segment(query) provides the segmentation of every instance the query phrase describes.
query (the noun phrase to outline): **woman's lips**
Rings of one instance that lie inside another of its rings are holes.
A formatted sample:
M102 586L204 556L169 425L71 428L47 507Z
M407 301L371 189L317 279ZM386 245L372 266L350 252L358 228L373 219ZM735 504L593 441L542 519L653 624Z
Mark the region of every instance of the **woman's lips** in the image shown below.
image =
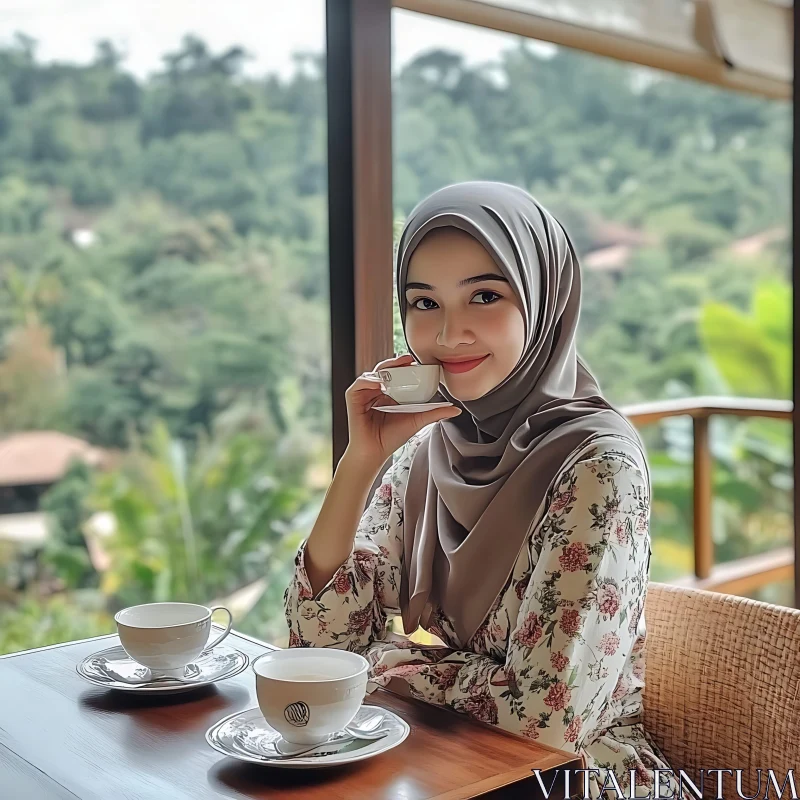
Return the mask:
M454 362L441 361L442 368L447 372L452 373L462 373L467 372L473 369L483 362L489 355L488 353L486 356L468 361Z

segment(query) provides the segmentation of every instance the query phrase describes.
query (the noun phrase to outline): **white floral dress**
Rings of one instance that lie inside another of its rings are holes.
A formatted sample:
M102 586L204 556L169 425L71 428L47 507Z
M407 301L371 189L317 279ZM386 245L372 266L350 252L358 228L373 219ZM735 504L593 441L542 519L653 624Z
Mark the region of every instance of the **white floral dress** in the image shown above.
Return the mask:
M637 797L654 796L653 768L671 768L644 730L640 718L644 682L645 600L649 576L650 504L641 451L627 440L604 435L576 454L546 499L547 511L538 527L532 528L506 584L483 623L468 643L459 642L450 622L438 607L433 609L427 629L445 644L430 646L410 641L390 630L390 618L399 615L404 494L412 456L431 426L417 433L399 450L361 519L351 554L321 590L314 596L304 565L305 539L297 550L294 575L283 597L290 632L289 647L334 647L362 653L371 663L369 692L397 677L407 684L408 694L582 757L589 779L590 798L615 797L613 779L628 798L633 770ZM660 775L661 797L680 793L676 778L669 771ZM583 779L572 775L576 796L583 796Z

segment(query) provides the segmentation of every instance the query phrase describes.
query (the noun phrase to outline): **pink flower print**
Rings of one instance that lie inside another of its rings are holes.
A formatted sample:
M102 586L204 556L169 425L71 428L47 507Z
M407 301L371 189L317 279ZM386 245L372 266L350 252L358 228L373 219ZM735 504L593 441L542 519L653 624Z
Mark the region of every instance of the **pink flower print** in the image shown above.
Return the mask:
M350 612L348 622L347 633L361 635L365 633L370 624L372 616L372 609L369 607L356 610Z
M578 716L575 716L566 729L564 737L564 742L576 742L580 733L582 726L582 717Z
M484 690L478 688L473 686L470 691L470 695L464 706L464 711L477 720L497 725L498 721L498 713L496 704L493 697Z
M517 583L515 588L517 599L522 600L530 580L530 573Z
M344 572L340 572L334 580L333 585L336 593L340 595L346 594L352 590L352 584L349 573Z
M559 562L562 569L569 572L574 572L582 569L588 564L588 551L586 545L582 542L574 542L563 548L563 553L559 558Z
M635 766L635 776L636 784L640 786L653 786L653 776L652 772L648 770L641 760L637 759Z
M384 483L378 488L377 493L378 497L381 502L390 502L392 495L392 488L391 483Z
M553 514L561 511L574 501L574 483L570 483L566 491L562 493L557 492L548 510L548 513Z
M526 617L521 628L515 633L515 639L524 646L529 647L534 647L542 635L542 627L538 617L535 612L530 612Z
M622 674L619 679L612 694L612 699L617 701L626 696L629 691L629 686L627 678Z
M641 651L644 647L646 636L640 636L636 638L636 640L632 648L632 652L637 653Z
M419 674L422 670L426 668L427 664L414 663L416 664L408 663L392 667L387 670L386 673L394 677L407 677L413 675Z
M639 680L644 681L645 672L644 659L640 657L641 658L637 659L633 665L633 673L635 677Z
M581 627L581 622L578 610L567 609L562 612L559 626L566 635L571 638L577 635Z
M608 615L612 617L619 611L621 599L619 591L616 585L611 581L605 581L599 588L597 594L597 602L600 613Z
M552 653L550 659L552 667L558 672L564 671L569 664L569 659L560 652Z
M289 642L289 648L298 647L307 647L311 643L303 639L292 629L290 629Z
M568 704L571 697L571 691L567 685L560 681L558 681L551 686L549 691L543 702L555 711L564 709Z
M456 679L461 667L457 665L450 665L448 669L444 667L443 671L439 674L439 678L437 684L437 688L444 691L451 689L456 684Z
M604 634L600 641L599 647L606 655L611 656L617 651L620 643L620 638L614 631Z
M626 544L628 540L628 536L626 528L622 521L616 521L615 526L614 534L616 539L619 544Z
M312 599L313 595L311 589L302 581L298 581L298 600L302 601L303 600Z

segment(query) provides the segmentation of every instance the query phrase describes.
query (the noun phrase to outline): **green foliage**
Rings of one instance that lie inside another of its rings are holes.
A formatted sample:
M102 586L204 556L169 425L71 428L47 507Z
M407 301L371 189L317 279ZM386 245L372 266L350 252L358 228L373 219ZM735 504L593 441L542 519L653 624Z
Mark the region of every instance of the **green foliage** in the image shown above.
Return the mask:
M44 599L24 595L14 607L0 607L0 655L46 646L57 643L72 641L108 634L116 631L112 615L84 605L79 595L73 594L68 597L62 595Z
M272 552L284 536L292 532L293 520L310 499L304 478L310 453L302 451L303 442L296 437L281 441L252 430L221 431L214 440L201 440L191 460L182 442L171 438L165 425L157 424L146 442L130 451L120 469L98 477L89 502L94 510L111 512L116 522L116 532L102 543L110 556L111 566L103 575L102 588L116 606L171 599L204 603L276 571Z
M771 281L759 284L754 290L751 314L746 314L726 304L709 302L704 305L699 324L703 344L733 393L737 395L759 397L790 398L792 371L791 346L791 286L786 282Z
M89 588L97 585L97 575L92 565L82 529L91 512L87 500L92 481L91 469L83 462L74 460L63 478L44 495L39 508L48 515L49 538L44 548L43 558L67 586L74 588Z

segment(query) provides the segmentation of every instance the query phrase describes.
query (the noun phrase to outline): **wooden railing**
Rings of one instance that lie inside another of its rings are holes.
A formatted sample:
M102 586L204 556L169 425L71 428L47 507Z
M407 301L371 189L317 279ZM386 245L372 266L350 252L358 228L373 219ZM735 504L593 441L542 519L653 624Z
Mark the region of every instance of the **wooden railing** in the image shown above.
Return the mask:
M713 466L709 444L709 421L712 416L723 415L742 417L766 417L792 421L792 401L739 398L709 397L693 397L684 399L650 402L620 407L622 411L638 428L674 416L691 416L693 425L694 474L693 523L695 575L668 581L672 584L742 595L772 582L792 579L794 575L794 548L791 546L721 564L715 564L712 530L712 478Z

